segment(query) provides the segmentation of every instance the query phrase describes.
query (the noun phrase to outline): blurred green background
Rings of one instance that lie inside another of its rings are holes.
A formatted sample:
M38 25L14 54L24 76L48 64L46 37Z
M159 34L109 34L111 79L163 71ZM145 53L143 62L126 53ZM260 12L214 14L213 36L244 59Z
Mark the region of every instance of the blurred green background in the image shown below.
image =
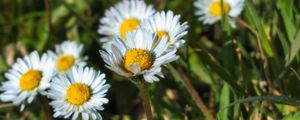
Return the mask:
M152 4L157 10L171 10L181 15L181 22L187 21L189 25L189 32L184 39L188 42L179 52L181 59L167 66L163 71L166 77L158 82L151 84L150 89L151 100L156 119L173 120L201 120L205 118L194 102L184 86L181 75L186 75L208 107L219 120L249 119L253 120L268 119L278 119L293 120L300 119L299 107L300 91L300 57L298 51L300 47L300 0L245 0L245 6L240 18L257 31L267 58L270 76L270 81L266 79L255 35L245 27L238 25L237 29L231 29L225 19L215 25L202 25L194 14L193 0L147 0L147 4ZM105 120L133 120L145 118L141 102L138 96L138 89L128 80L106 69L98 51L102 48L99 40L102 36L98 35L97 31L99 24L99 20L107 9L114 5L119 0L49 0L50 9L48 11L44 0L0 0L0 81L5 81L4 74L17 57L21 57L30 51L37 50L41 53L54 48L54 45L66 40L74 40L84 44L84 55L89 56L88 65L100 70L106 74L108 81L112 86L107 96L110 100L109 104L104 105L105 110L101 112ZM0 103L0 119L19 119L40 120L44 118L39 100L35 100L24 112L19 112L19 108L12 106L7 103ZM51 26L48 22L49 13L51 17ZM178 69L183 69L184 73L179 74Z

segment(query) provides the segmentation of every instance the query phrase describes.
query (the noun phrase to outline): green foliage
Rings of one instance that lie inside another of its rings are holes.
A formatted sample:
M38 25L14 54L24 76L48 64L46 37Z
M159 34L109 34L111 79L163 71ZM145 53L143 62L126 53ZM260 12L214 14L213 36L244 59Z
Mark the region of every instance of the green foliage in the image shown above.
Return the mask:
M300 103L300 57L299 53L300 45L300 0L245 0L244 10L239 18L247 23L257 32L265 54L267 58L271 81L267 81L255 35L239 23L236 29L232 29L228 23L228 18L223 17L221 21L213 25L203 25L194 14L193 0L148 0L147 3L157 6L165 3L165 10L172 10L176 13L181 15L181 21L187 21L189 25L189 33L185 36L186 46L179 49L180 59L164 68L163 71L166 76L159 81L150 85L150 95L155 118L160 119L182 120L186 118L193 120L206 118L196 105L183 83L177 68L181 68L209 109L219 120L248 119L252 118L263 119L269 117L276 119L291 120L300 119L299 109ZM105 10L114 5L119 0L54 0L50 1L52 29L49 29L47 11L43 0L0 0L0 81L5 80L4 73L11 67L8 62L11 58L15 59L22 56L25 48L25 53L30 51L37 50L41 53L54 48L54 45L66 40L75 40L84 44L85 53L89 58L88 64L106 73L108 82L113 86L108 93L109 104L105 105L105 110L100 112L105 120L110 119L115 120L119 119L128 120L141 119L144 114L141 102L138 96L138 89L128 80L105 68L104 63L98 52L102 47L99 41L101 37L97 32L99 21L104 15ZM5 106L9 103L0 103L0 119L23 119L42 120L44 116L40 104L36 98L34 103L28 106L24 112L19 112L19 107ZM9 45L13 46L8 50L13 51L12 55L6 51ZM289 104L294 109L286 109Z

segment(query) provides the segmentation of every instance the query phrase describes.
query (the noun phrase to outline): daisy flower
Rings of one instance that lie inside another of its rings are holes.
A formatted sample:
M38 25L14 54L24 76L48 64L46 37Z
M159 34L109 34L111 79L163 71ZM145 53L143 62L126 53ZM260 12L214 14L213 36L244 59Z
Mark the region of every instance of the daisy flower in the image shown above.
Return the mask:
M178 48L184 45L185 41L185 40L182 39L183 36L187 34L187 29L188 27L187 22L181 23L180 22L180 15L173 15L175 14L171 11L166 12L162 11L162 12L157 13L151 18L147 20L145 20L141 23L141 27L145 29L147 29L154 33L156 33L158 37L159 40L160 38L161 40L162 36L166 36L168 38L168 42Z
M103 42L111 41L112 40L114 35L117 35L124 39L126 38L126 32L128 31L130 32L135 30L139 26L141 21L147 19L152 16L155 12L153 6L147 6L145 2L142 0L123 0L112 7L107 11L105 13L105 17L100 20L100 25L98 31L99 34L104 35L107 37L101 39L102 43Z
M220 20L222 15L222 11L221 0L197 0L194 2L194 6L197 8L196 15L200 16L199 19L199 21L203 21L204 24L213 24ZM223 0L223 5L224 13L227 15L231 17L236 17L242 12L244 5L244 0ZM235 21L231 18L229 18L229 22L232 27L235 28L236 26Z
M59 73L65 73L69 70L74 66L76 65L78 66L82 66L86 65L85 59L86 61L87 57L82 57L83 47L83 45L82 44L78 44L74 41L64 41L62 44L58 45L55 46L55 53L54 53L51 51L49 51L49 54L53 57L56 62L56 69L58 72Z
M83 68L82 66L76 66L71 69L67 74L61 74L52 79L50 90L48 92L48 98L53 99L50 103L54 110L54 117L63 117L66 119L72 119L74 120L80 117L85 120L93 119L94 120L102 120L101 114L97 111L104 109L102 105L108 103L109 99L105 98L107 92L110 87L110 84L105 84L106 82L105 78L105 74L99 72L87 67Z
M7 81L2 83L0 90L5 92L0 94L0 99L5 102L9 102L9 101L13 102L13 104L17 105L21 105L20 110L23 111L26 103L30 103L34 100L35 96L39 93L40 93L44 95L46 94L45 88L46 90L50 85L50 81L55 74L55 70L54 67L55 63L53 59L47 54L42 54L41 58L36 50L23 58L18 58L15 64L13 64L12 68L7 71L9 72L5 73L6 80L7 79L9 80Z
M177 49L173 48L167 51L166 51L170 44L167 42L168 38L164 35L161 40L158 40L156 35L149 31L144 29L138 29L132 32L128 32L125 41L117 37L113 41L110 47L104 47L105 51L100 49L100 53L106 64L106 67L115 72L121 75L128 77L139 76L143 76L147 82L159 81L158 76L163 77L163 74L161 72L161 65L171 62L179 58L175 53Z

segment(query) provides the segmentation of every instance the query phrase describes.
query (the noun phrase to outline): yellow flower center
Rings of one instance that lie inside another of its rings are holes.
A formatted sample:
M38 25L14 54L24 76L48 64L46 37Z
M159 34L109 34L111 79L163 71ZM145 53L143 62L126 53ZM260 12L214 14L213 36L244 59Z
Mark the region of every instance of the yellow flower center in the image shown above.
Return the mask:
M121 37L125 39L126 37L126 33L127 31L131 32L135 30L140 24L139 20L138 19L130 18L128 19L123 21L122 25L121 23L120 29Z
M222 6L221 1L214 1L216 2L212 2L209 9L210 13L215 16L221 16L222 14L222 9L221 4ZM223 1L223 5L224 13L227 14L228 14L230 10L230 7L228 3L224 2Z
M147 69L148 69L152 66L153 62L152 56L151 55L148 51L140 49L135 48L133 49L132 49L126 52L124 60L124 66L127 71L130 71L130 66L134 64L135 63L137 63L139 66L141 71Z
M62 55L64 56L60 56L57 61L57 68L59 72L65 72L67 71L74 65L75 61L74 57L71 55Z
M86 101L90 99L90 93L91 95L89 87L85 84L81 83L75 83L73 84L72 85L68 87L66 97L67 101L75 105L81 105L86 102Z
M22 75L20 79L20 89L23 91L33 90L33 89L38 87L42 78L42 73L40 71L34 70L29 70L29 71Z
M159 31L161 30L157 31L156 32L158 39L159 41L163 36L167 36L168 40L166 41L169 41L170 37L168 33L169 32L163 31Z

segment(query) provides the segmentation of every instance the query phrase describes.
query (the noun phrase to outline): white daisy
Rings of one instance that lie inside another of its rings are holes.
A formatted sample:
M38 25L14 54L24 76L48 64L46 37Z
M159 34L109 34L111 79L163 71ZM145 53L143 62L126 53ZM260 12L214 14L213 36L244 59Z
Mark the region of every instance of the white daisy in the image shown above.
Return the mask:
M7 73L5 73L5 76L8 81L2 83L1 88L0 86L1 91L5 92L1 93L0 98L2 101L7 102L11 101L16 105L21 105L21 111L23 111L26 103L31 103L34 99L37 94L40 93L44 95L46 93L45 89L47 89L50 85L50 81L55 74L55 70L54 68L55 63L53 59L47 54L44 54L40 57L37 51L34 51L22 59L18 58L16 62L12 67L13 68L9 69Z
M142 29L138 29L132 32L128 32L125 40L116 37L111 44L111 47L106 47L104 51L100 49L100 53L106 64L106 67L119 74L127 77L138 76L143 76L146 81L151 82L155 81L159 81L158 76L163 77L161 70L161 65L171 62L179 58L175 53L177 49L173 47L171 50L166 51L170 44L167 42L168 38L164 35L161 40L158 40L156 35L151 32L147 30Z
M81 118L85 120L92 119L103 120L98 110L99 111L104 109L102 105L108 103L109 101L105 96L110 86L109 84L105 84L106 82L105 78L105 74L98 72L91 68L85 67L86 68L80 67L74 67L66 74L61 74L52 79L50 90L48 92L48 98L53 99L50 103L54 110L54 117L63 117L66 119L70 118L74 120L81 116Z
M196 15L199 15L199 21L203 21L204 24L213 24L220 20L222 15L221 0L197 0L194 2L194 6L197 8ZM223 7L225 14L231 17L236 17L242 12L244 5L244 0L223 0ZM229 22L232 27L235 28L236 26L235 21L231 18L229 18Z
M187 29L188 27L187 22L185 22L181 24L180 21L180 15L173 15L175 14L171 11L166 12L162 11L162 12L157 13L151 18L147 20L145 20L141 23L141 27L145 29L147 29L154 33L156 33L158 37L158 39L161 39L163 35L168 37L168 41L173 45L178 48L184 45L185 41L185 40L182 39L183 36L187 34Z
M55 46L55 53L54 53L50 51L49 50L49 54L55 59L56 63L56 69L58 72L59 73L65 73L69 70L74 66L82 66L86 65L86 61L87 57L82 57L83 47L83 45L82 44L78 44L74 41L64 41L62 44L58 45Z
M147 19L152 16L155 12L152 5L148 6L147 6L143 0L123 0L112 7L107 11L105 13L105 17L100 20L101 25L99 26L98 33L102 35L105 35L105 38L101 38L101 41L104 42L110 41L112 40L114 35L117 35L122 37L120 38L125 38L126 36L126 32L129 31L133 31L139 26L141 21Z

